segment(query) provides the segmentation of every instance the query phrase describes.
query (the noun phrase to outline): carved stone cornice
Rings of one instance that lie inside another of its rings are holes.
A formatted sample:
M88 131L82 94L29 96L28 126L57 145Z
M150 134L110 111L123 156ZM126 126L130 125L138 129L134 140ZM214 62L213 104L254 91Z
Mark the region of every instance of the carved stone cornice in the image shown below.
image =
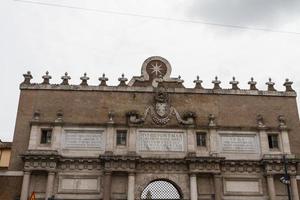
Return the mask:
M137 170L142 171L151 171L149 172L160 171L168 172L177 171L184 171L188 170L188 168L184 159L180 159L164 158L143 158L138 162L137 166Z
M102 87L96 86L88 85L90 86L71 85L49 84L49 85L34 83L28 84L21 84L20 87L21 90L47 90L78 91L109 91L132 92L132 93L139 92L153 92L153 87L146 87L132 86L128 87L108 86L100 86ZM170 88L166 90L170 93L198 94L225 95L234 95L257 96L274 96L291 97L295 97L297 96L296 92L292 91L271 91L253 90L239 89L241 90L223 89L216 90L210 89L205 89L183 88Z
M259 173L263 170L262 169L260 161L256 161L238 160L224 160L222 163L221 170L222 172L239 173Z
M60 156L56 150L28 150L23 154L21 155L23 159L27 160L30 159L42 159L46 160L44 159L56 160L60 158Z
M100 161L96 158L61 158L59 162L58 168L62 170L101 170L102 168Z
M103 154L105 155L100 155L99 159L102 164L103 162L104 170L115 171L134 171L136 168L136 164L137 162L140 158L140 156L134 155L121 155Z
M46 171L54 170L56 169L58 161L60 157L60 156L57 151L49 150L28 150L22 155L21 156L25 164L24 165L24 169L27 170L48 170Z
M283 174L284 172L284 163L282 157L282 155L275 155L269 154L271 155L264 155L264 157L261 161L261 162L264 167L265 174ZM287 170L290 175L295 175L297 171L297 165L300 161L300 159L295 158L295 156L293 155L287 155L286 161L287 165Z
M221 167L221 162L226 158L222 157L197 157L193 155L188 155L185 159L191 173L220 173Z

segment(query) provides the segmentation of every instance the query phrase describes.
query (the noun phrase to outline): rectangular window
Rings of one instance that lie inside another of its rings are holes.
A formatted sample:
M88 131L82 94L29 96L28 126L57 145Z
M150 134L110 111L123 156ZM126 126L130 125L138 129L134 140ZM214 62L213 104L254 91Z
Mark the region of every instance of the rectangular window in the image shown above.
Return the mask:
M52 134L52 130L50 129L42 129L41 132L41 138L40 143L43 144L50 144L51 142Z
M197 132L196 135L197 142L197 146L206 147L206 133L204 132Z
M116 140L117 138L116 144L119 145L126 145L127 134L127 130L117 130L117 135Z
M270 134L269 133L268 138L269 149L279 149L279 144L278 135L276 134Z

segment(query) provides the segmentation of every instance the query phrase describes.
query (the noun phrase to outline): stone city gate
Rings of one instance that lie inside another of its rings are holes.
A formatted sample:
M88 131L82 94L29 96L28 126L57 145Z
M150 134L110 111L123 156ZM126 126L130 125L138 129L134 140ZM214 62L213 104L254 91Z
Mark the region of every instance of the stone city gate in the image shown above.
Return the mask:
M287 197L284 184L280 183L280 179L284 173L282 155L287 155L288 171L293 200L299 200L297 185L297 170L299 150L299 120L295 98L296 94L291 87L292 82L288 80L284 83L286 91L275 91L273 82L269 79L267 90L258 90L253 79L249 82L250 90L239 89L237 80L230 81L231 89L222 89L218 79L213 80L213 89L204 88L198 76L194 88L184 88L182 77L171 77L171 64L163 58L155 56L149 58L143 63L141 76L135 76L129 81L122 75L119 86L107 86L107 76L99 77L100 85L88 85L89 78L85 73L79 85L70 85L67 81L71 78L66 74L62 78L62 84L50 84L51 77L47 72L42 83L31 83L32 74L24 74L25 81L20 85L21 91L18 115L15 134L11 169L23 171L21 191L17 191L21 200L27 200L32 191L36 192L37 199L48 200L49 196L61 200L124 200L157 199L208 200L236 199L241 200L277 200Z

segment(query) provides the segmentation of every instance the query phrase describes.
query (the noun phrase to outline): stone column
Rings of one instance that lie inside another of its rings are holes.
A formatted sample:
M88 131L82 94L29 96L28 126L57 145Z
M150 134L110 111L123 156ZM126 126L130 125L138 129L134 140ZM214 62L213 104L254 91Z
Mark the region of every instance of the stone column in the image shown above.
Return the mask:
M107 170L104 174L103 192L103 200L110 200L111 192L111 180L112 172L108 171Z
M45 200L49 200L47 199L53 195L53 189L55 176L55 172L49 171L51 172L48 172L47 184L46 189Z
M293 176L290 176L291 185L292 195L292 199L295 200L299 200L298 186L297 185L296 175L291 175Z
M190 174L190 199L192 200L196 200L198 199L197 184L197 177L195 173L191 173L193 174Z
M127 196L127 200L134 200L135 198L134 199L135 187L135 174L133 173L129 173L128 176L128 189Z
M30 177L31 172L29 171L24 171L23 181L22 185L21 194L20 200L28 200L29 194L27 193L29 193Z
M222 196L222 186L221 175L219 174L215 174L214 177L214 186L215 192L214 190L215 194L215 200L221 200Z
M267 174L267 183L268 189L269 199L271 200L275 200L276 198L275 188L274 183L274 179L273 175L269 174L268 176Z

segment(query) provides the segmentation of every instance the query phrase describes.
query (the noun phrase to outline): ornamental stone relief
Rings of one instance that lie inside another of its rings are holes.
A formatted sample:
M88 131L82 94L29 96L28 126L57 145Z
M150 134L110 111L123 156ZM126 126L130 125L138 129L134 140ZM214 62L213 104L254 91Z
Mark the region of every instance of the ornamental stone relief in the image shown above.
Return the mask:
M277 163L279 164L272 163L274 164L268 164L265 166L265 170L267 174L280 174L284 173L284 168L282 163ZM287 166L287 170L289 174L296 174L296 165L292 164L290 164Z
M153 56L145 60L142 66L142 74L140 78L138 79L141 81L149 81L151 82L153 87L157 87L158 86L158 82L163 80L165 81L169 81L171 80L170 76L171 72L171 66L169 62L165 59L161 57L157 56Z
M154 99L153 104L147 107L142 117L139 113L135 111L131 111L127 113L127 117L129 118L129 123L134 124L140 124L144 123L147 118L149 114L151 118L154 123L158 125L163 126L165 125L171 120L172 116L175 116L177 120L180 124L187 125L194 125L195 123L196 114L195 113L190 111L183 114L183 117L179 114L177 110L172 106L171 105L170 101L169 96L166 89L162 86L159 86L156 90L154 97Z
M224 162L226 163L222 164L221 169L222 172L246 173L260 173L262 170L261 166L259 162Z
M102 168L98 159L89 160L87 159L69 159L65 160L61 160L58 166L59 169L64 170L99 170Z
M187 170L188 170L187 165L184 163L179 164L169 163L146 163L142 162L137 164L137 170L141 172L152 172L152 173L156 171L163 172L170 172L179 171L183 172Z

